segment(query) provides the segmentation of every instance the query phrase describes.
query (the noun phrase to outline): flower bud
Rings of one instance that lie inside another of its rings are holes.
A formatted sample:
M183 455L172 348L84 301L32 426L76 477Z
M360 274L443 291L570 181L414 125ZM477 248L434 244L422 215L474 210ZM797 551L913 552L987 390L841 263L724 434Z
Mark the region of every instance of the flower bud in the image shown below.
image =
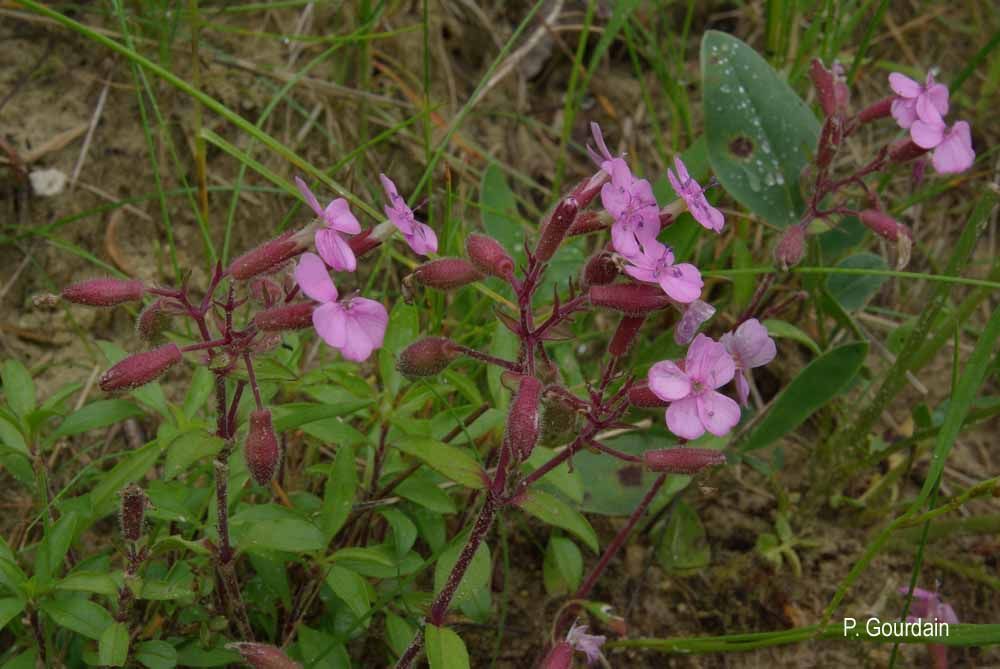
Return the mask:
M725 454L717 450L687 447L668 448L646 451L643 455L645 466L653 471L666 472L680 474L694 474L705 468L725 464L726 460Z
M619 283L607 285L592 285L588 292L590 301L593 305L610 309L631 315L643 315L669 306L671 302L659 287L643 284L627 284Z
M267 307L274 305L284 298L285 293L283 288L275 281L266 277L259 277L251 281L249 291L251 297L257 302Z
M557 206L548 222L543 227L535 252L536 256L540 262L546 262L551 259L566 236L576 217L579 210L579 204L574 197L570 196L561 201Z
M816 159L816 165L821 168L825 168L829 166L838 149L843 137L843 122L840 116L833 116L826 119L822 127L818 144Z
M149 501L145 492L137 484L131 484L121 491L120 518L121 529L123 538L127 541L135 542L141 538L144 525L145 512L149 505Z
M573 661L574 648L566 641L561 641L553 647L545 657L540 665L541 669L571 669Z
M271 412L266 409L253 411L250 416L250 425L245 445L245 456L248 468L255 482L262 486L266 486L273 478L277 470L280 458L280 452L277 438L272 425Z
M785 270L798 264L803 258L805 251L805 230L804 226L796 224L788 227L776 247L774 253L775 260L779 267Z
M253 321L258 329L265 332L276 332L302 329L313 326L312 316L315 309L315 304L302 302L283 305L270 308L259 312L254 316Z
M157 348L128 356L113 366L100 377L99 384L103 391L110 392L137 388L154 380L182 358L182 353L175 343L170 343Z
M658 396L652 391L646 383L641 383L632 386L629 390L628 395L630 405L640 408L659 408L667 406L669 403Z
M529 457L539 438L539 413L538 408L542 386L539 380L531 376L522 376L518 389L511 403L508 417L506 437L514 451L522 461Z
M445 369L455 358L459 357L463 354L451 340L441 337L427 337L407 346L399 355L397 361L397 368L405 377L412 378L426 377L436 375Z
M674 332L674 342L682 346L689 344L697 333L702 324L711 318L716 312L715 308L709 304L701 300L696 300L688 305L682 317L675 327Z
M382 242L373 232L374 228L370 228L363 230L359 234L349 238L348 243L356 257L361 257L379 246Z
M73 303L98 307L108 307L130 302L141 300L145 290L143 283L138 280L127 280L108 278L103 278L84 281L65 287L62 292L63 299Z
M620 273L620 269L612 254L605 251L599 251L588 260L584 268L582 276L582 285L585 289L590 286L611 284Z
M608 220L599 213L594 211L580 211L567 232L567 236L575 236L587 234L603 230L608 227Z
M292 231L288 231L240 256L233 261L226 272L235 279L244 281L266 273L271 273L277 270L292 258L306 250L305 246L294 236Z
M858 114L858 122L862 124L890 116L891 112L891 106L896 96L888 96L867 107Z
M301 669L301 665L291 660L283 651L276 647L268 644L247 642L228 643L225 647L239 653L247 664L254 669Z
M849 90L843 80L843 67L836 63L828 71L819 59L813 59L809 73L817 93L817 97L826 116L832 116L836 114L845 112L849 101Z
M896 142L889 147L889 156L892 162L901 164L923 156L929 150L919 146L908 138Z
M912 240L912 233L908 227L898 222L893 218L887 214L881 211L873 209L867 209L860 212L859 217L862 223L871 230L881 237L890 241L898 241L901 235L908 237Z
M136 323L136 334L145 341L155 341L169 325L173 314L169 304L165 299L160 298L147 305L140 313Z
M414 281L425 286L441 290L448 290L464 286L483 278L483 274L469 261L458 258L443 258L423 264L407 277L407 281Z
M576 199L580 210L587 207L601 191L604 184L610 182L611 176L602 170L600 170L593 175L577 184L569 195Z
M542 394L541 409L539 444L548 447L555 447L566 443L577 434L578 420L579 416L575 408L563 397L555 393L547 392Z
M480 272L507 280L513 276L514 268L514 260L498 240L486 235L478 234L470 234L466 240L466 251L472 263Z
M615 357L619 357L625 355L629 350L646 318L645 315L632 316L624 314L609 344L608 350L611 355Z

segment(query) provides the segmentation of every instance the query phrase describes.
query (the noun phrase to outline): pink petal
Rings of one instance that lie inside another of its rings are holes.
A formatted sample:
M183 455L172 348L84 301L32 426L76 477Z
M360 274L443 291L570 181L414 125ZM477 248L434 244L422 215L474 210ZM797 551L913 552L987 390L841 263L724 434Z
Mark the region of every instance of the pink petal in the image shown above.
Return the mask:
M901 128L905 129L909 129L917 118L916 107L915 101L911 99L896 98L891 104L891 114Z
M366 298L356 297L349 302L349 309L350 315L356 324L375 348L381 348L389 317L386 309L380 302Z
M945 125L941 115L936 107L928 95L921 95L916 102L916 109L917 115L920 120L932 125L938 125L942 127Z
M625 273L638 281L650 283L656 283L657 281L655 270L644 266L632 265L626 265L623 269Z
M298 189L306 201L309 207L315 212L318 217L323 217L323 210L320 206L317 199L308 186L300 177L296 176L294 180Z
M717 233L721 233L724 226L724 216L721 211L710 204L702 192L694 196L688 202L689 211L698 223L704 227Z
M681 180L679 180L672 169L668 168L667 173L668 181L678 197L682 197L684 191Z
M611 160L613 157L606 144L599 124L595 122L591 122L590 127L593 138L597 146L601 156L606 160Z
M687 263L683 263L665 268L660 272L659 283L664 292L672 299L685 304L692 302L700 297L704 283L699 272L695 266Z
M394 203L399 197L398 191L393 181L384 174L380 172L379 178L390 204Z
M937 616L941 622L945 622L949 624L958 624L959 621L955 612L951 605L943 602L937 613Z
M736 362L739 367L747 369L763 366L771 362L776 354L776 345L765 327L756 318L752 318L741 324L735 332L724 334L720 341Z
M936 109L941 117L947 115L949 108L949 90L944 84L932 84L925 90L925 95Z
M667 401L674 401L682 399L691 394L691 382L687 375L672 361L662 361L653 365L648 372L648 378L649 388L661 399Z
M626 257L633 257L641 253L638 241L637 241L632 227L623 221L616 221L612 226L611 233L613 246L618 253Z
M348 202L345 198L338 198L328 203L323 217L330 227L340 232L350 234L358 234L362 230L359 222L350 210Z
M931 123L918 119L911 125L910 130L911 138L916 145L926 149L931 149L937 146L942 142L946 128L943 122L937 124Z
M601 189L601 201L604 208L616 219L621 218L628 206L630 198L627 191L623 186L610 182L604 184Z
M330 346L339 349L348 342L347 316L342 305L337 302L328 302L314 311L312 317L314 327L320 337Z
M963 172L973 165L975 153L972 147L970 129L968 123L964 121L959 121L947 132L945 138L933 151L932 162L936 171L943 174Z
M704 427L698 415L698 399L694 397L689 397L672 403L667 409L665 415L668 428L671 432L679 437L690 440L696 439L704 433Z
M314 300L325 303L335 301L338 296L337 290L329 275L326 265L320 257L312 253L304 253L296 265L294 272L294 277L301 290L309 297Z
M674 341L679 345L685 345L691 342L701 325L712 317L715 313L716 309L709 304L700 300L696 300L689 304L682 317L674 329Z
M740 417L740 407L733 399L715 391L709 391L698 397L697 402L698 414L700 421L709 432L716 436L723 436L727 434L738 424Z
M634 200L638 200L641 206L651 206L656 207L656 202L652 187L649 181L645 179L635 179L632 184L630 190L631 196Z
M334 230L326 228L316 231L315 242L319 254L328 265L337 271L346 271L353 272L356 268L356 258L349 244Z
M900 73L894 73L889 74L889 80L890 86L895 93L900 96L906 98L915 98L922 92L923 88L919 83Z
M438 242L436 234L430 226L420 223L415 223L412 233L406 237L408 244L413 251L420 255L428 255L437 252Z
M748 401L750 390L749 383L747 377L747 372L738 372L735 376L735 382L739 404L745 407L748 405Z
M732 380L735 373L735 365L731 356L721 344L700 333L694 341L689 349L686 360L685 369L691 379L698 381L708 388L713 389L718 388Z
M686 166L679 156L675 156L674 160L674 164L676 168L679 182L683 184L686 184L692 180Z

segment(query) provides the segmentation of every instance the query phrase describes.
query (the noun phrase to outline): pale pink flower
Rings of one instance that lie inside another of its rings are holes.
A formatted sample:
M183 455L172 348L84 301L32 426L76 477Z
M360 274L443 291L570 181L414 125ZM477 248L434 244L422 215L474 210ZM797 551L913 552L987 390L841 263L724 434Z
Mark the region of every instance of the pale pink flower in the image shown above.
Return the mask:
M910 612L906 619L911 622L919 620L938 621L957 625L959 621L952 607L948 604L942 601L938 593L918 588L914 588L911 601ZM904 586L898 589L899 594L904 596L909 592L909 588Z
M622 166L628 169L627 164L622 156L613 156L605 143L602 132L599 125L595 122L591 122L590 126L593 138L597 147L596 151L588 145L587 148L589 154L592 159L604 172L611 176L615 169L620 169ZM629 175L631 178L631 173L629 170Z
M302 179L296 176L295 181L300 192L312 210L324 222L325 227L315 233L315 243L317 250L324 261L336 271L354 271L356 267L356 258L348 242L340 234L358 234L361 230L360 224L350 210L348 202L345 198L335 198L325 208L321 208L316 197Z
M942 174L958 173L966 170L973 164L975 157L975 152L972 146L970 127L966 121L958 121L951 128L943 132L942 139L933 150L932 162L936 171Z
M722 231L724 224L724 217L721 211L710 204L704 194L704 189L691 177L680 157L675 157L674 161L677 173L668 168L667 173L668 179L675 192L683 199L689 211L698 223L704 227L717 233Z
M681 346L689 344L692 340L700 327L715 314L716 310L713 306L699 299L690 303L684 312L680 320L674 329L674 342Z
M742 323L735 331L724 334L720 341L732 358L737 372L735 376L737 395L741 405L746 406L749 395L749 384L750 370L770 363L776 355L776 345L765 327L755 317Z
M613 245L616 251L627 258L640 252L640 246L655 240L660 228L659 219L659 210L651 186L647 180L634 178L622 160L612 166L611 181L602 187L601 198L603 206L612 216L614 220L611 232Z
M566 636L566 642L570 644L574 650L584 653L587 659L588 664L595 664L602 656L601 648L606 641L606 637L602 635L595 635L587 634L588 625L578 625L574 623Z
M416 221L413 212L399 194L393 181L384 174L380 174L380 180L387 197L389 204L385 205L384 210L390 222L401 232L407 243L414 252L420 255L427 255L437 252L438 242L435 232L430 226Z
M949 107L949 92L946 86L936 82L932 73L928 73L923 85L900 73L894 72L889 75L889 83L896 96L891 107L892 116L903 129L910 129L918 120L926 124L941 125ZM915 135L913 140L917 142Z
M703 334L698 334L689 348L682 368L673 361L661 361L652 366L648 374L649 389L659 398L670 403L666 411L666 423L672 433L689 441L700 437L706 430L715 436L725 436L740 420L740 407L735 401L715 390L732 381L735 373L735 363L724 347Z
M388 321L388 315L384 306L376 301L360 297L338 301L338 292L322 259L314 253L304 253L294 271L294 278L304 294L321 304L312 314L312 322L318 334L328 345L339 350L345 359L357 362L367 359L373 351L381 347Z
M677 302L685 304L690 303L699 298L704 284L699 271L694 265L688 263L674 264L674 254L669 247L653 239L643 244L638 253L626 258L630 264L624 266L624 272L639 281L658 284L669 297Z

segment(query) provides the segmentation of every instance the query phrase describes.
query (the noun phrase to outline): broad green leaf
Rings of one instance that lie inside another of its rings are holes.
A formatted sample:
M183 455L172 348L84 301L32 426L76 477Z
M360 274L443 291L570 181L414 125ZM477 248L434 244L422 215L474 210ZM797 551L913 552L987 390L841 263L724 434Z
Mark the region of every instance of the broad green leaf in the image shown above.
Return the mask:
M485 232L499 241L516 260L523 257L523 246L524 232L517 211L516 197L508 185L502 169L495 163L491 162L483 172L480 193L480 209Z
M177 650L167 642L156 640L152 641L147 641L137 644L135 652L135 658L142 664L150 669L171 669L177 665Z
M358 479L354 461L353 449L349 446L341 445L337 450L336 454L325 484L324 493L324 498L319 521L319 525L327 541L333 539L340 530L350 513L358 489Z
M536 489L528 489L516 504L524 511L550 525L564 529L578 537L594 552L598 552L598 540L595 532L585 517L561 499L542 490Z
M336 595L347 604L357 617L361 617L367 613L371 604L367 582L358 573L334 563L329 569L326 582Z
M483 541L477 549L470 562L455 592L452 602L455 607L478 590L488 585L490 581L492 566L489 547ZM441 553L435 566L434 577L435 593L440 593L445 586L450 575L459 558L468 538L468 533L459 536Z
M395 547L397 556L400 557L409 552L416 540L418 532L415 524L407 515L398 509L394 508L386 508L378 512L387 522L392 530L393 536L393 543Z
M183 667L212 667L225 666L242 662L241 658L235 651L226 649L222 647L214 648L203 648L199 641L195 640L182 647L177 649L177 665Z
M25 439L18 427L0 415L0 444L11 450L26 456L30 455Z
M419 337L419 315L416 306L407 304L401 300L395 304L390 314L389 321L382 347L378 353L380 373L387 396L391 399L397 395L402 382L402 376L396 368L396 357L399 352Z
M366 562L389 567L393 567L396 563L385 553L376 546L368 547L348 547L337 550L329 557L333 561L355 561Z
M446 477L469 488L480 489L485 486L486 475L479 463L464 449L448 445L430 438L401 435L391 444L398 450L418 458Z
M36 405L36 390L30 373L21 362L14 359L9 359L3 363L2 372L3 390L9 405L16 415L23 420L33 411Z
M431 669L468 669L470 665L469 654L464 642L456 633L447 628L428 624L425 629L425 642L428 661Z
M3 630L9 622L19 615L24 609L27 602L23 598L0 598L0 630Z
M696 511L682 500L676 500L661 540L656 549L656 555L660 564L668 573L686 575L708 566L711 554L710 548L707 542L705 530Z
M192 583L190 581L177 583L160 579L147 579L142 582L142 586L140 594L138 595L139 599L154 601L168 601L192 599L195 594L191 587Z
M866 342L855 342L838 347L815 359L792 380L775 400L767 414L752 433L742 450L749 451L770 445L799 426L816 411L836 396L849 384L864 362L868 348Z
M207 366L195 366L185 398L182 411L186 418L191 419L207 406L211 406L208 401L215 391L215 376Z
M411 641L415 633L415 628L404 619L390 611L386 609L385 616L385 624L386 634L385 639L393 653L398 657L403 654Z
M550 485L573 502L577 504L581 503L584 498L583 484L578 473L575 469L571 470L568 462L564 462L551 470L538 480L539 483ZM540 446L536 446L527 460L522 466L526 471L532 471L542 466L556 455L553 449Z
M372 399L349 396L335 403L285 403L272 408L275 430L279 433L305 425L316 421L343 416L368 406L372 403Z
M58 590L95 593L110 597L118 595L118 586L114 578L106 572L90 571L79 571L70 574L56 583L54 587Z
M130 639L128 629L124 623L116 622L106 628L99 641L99 658L101 665L116 667L124 666L127 658Z
M120 399L99 400L85 406L68 416L50 436L48 441L54 441L60 438L74 435L115 424L129 418L144 415L144 411L132 402Z
M446 493L426 477L421 476L419 471L397 486L395 493L405 499L415 503L436 514L453 514L457 512L454 500Z
M220 452L224 444L222 439L201 429L196 429L184 433L171 440L167 450L164 466L164 479L169 480L184 472L195 462L203 458L213 457Z
M44 599L39 607L59 626L70 630L94 640L99 640L106 629L113 622L109 613L101 606L81 596L62 599Z
M490 346L490 353L502 359L515 360L518 352L519 344L518 338L500 322L497 321ZM502 386L501 379L503 370L495 365L488 365L487 374L488 385L495 409L505 413L510 400L510 393Z
M784 338L796 341L804 345L817 355L821 355L821 349L810 336L797 327L784 321L773 319L767 319L763 323L771 337L776 338Z
M45 538L36 554L35 575L40 583L46 584L59 573L66 555L70 549L76 530L79 518L76 513L71 512L65 514L55 523L46 528Z
M5 590L13 594L20 594L28 579L24 573L12 558L0 554L0 586Z
M771 225L784 227L798 221L804 208L799 188L800 173L814 151L818 141L819 123L809 108L763 58L744 42L727 33L711 30L704 33L701 45L701 61L705 124L709 159L713 170L727 192Z
M830 274L826 280L826 288L830 295L847 311L854 311L864 306L867 302L880 288L887 278L883 276L844 274ZM888 269L885 261L881 256L869 253L860 253L848 257L838 263L835 267L849 269L870 269L883 270Z
M263 504L243 508L229 519L235 540L242 549L250 550L255 548L300 553L321 550L326 547L326 540L319 528L292 510L272 504Z
M583 559L580 550L572 540L564 537L552 536L549 541L543 561L543 579L546 591L551 596L567 595L575 591L579 586L582 578L583 568Z
M305 665L315 669L350 669L351 665L350 658L343 644L338 644L327 652L331 645L335 641L335 637L325 633L300 624L296 629L300 653Z
M154 466L164 447L157 439L136 450L129 453L113 468L108 472L101 475L99 481L90 494L91 504L96 517L102 516L114 509L116 496L126 485L139 479Z

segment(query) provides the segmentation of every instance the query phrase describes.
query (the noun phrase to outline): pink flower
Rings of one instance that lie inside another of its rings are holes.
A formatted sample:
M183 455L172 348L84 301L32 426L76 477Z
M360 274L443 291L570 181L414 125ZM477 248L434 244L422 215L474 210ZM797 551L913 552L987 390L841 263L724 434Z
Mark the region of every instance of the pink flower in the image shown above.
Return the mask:
M389 220L403 235L407 243L414 252L420 255L427 255L437 252L438 242L435 232L427 225L416 221L413 212L406 204L404 199L400 196L394 183L385 174L380 174L380 180L389 202L384 208L386 214Z
M700 300L695 300L689 304L678 323L674 329L674 342L682 346L690 343L701 326L715 314L716 310L709 304Z
M338 292L321 258L315 254L304 253L294 271L295 281L307 296L321 304L312 314L313 325L320 337L329 345L339 350L345 359L357 362L367 359L374 350L382 346L388 319L387 311L381 303L360 296L338 302Z
M932 156L932 162L936 171L941 174L958 173L966 170L974 163L975 153L972 147L970 128L968 123L964 121L958 121L951 128L943 132L941 141L937 144Z
M704 195L704 191L696 181L692 179L680 157L675 157L676 174L668 168L667 175L671 185L679 197L683 199L688 209L697 222L704 227L717 233L722 231L724 224L724 217L721 211L710 204Z
M601 192L602 204L614 219L611 232L613 245L617 252L628 258L640 252L640 246L655 240L660 228L659 221L659 210L651 186L647 180L634 178L624 161L615 161L612 167L611 181L603 186Z
M735 364L723 345L700 333L689 347L683 369L672 361L660 361L649 370L648 379L649 387L658 398L671 403L666 411L666 423L671 432L685 439L692 440L701 436L706 430L717 436L725 436L740 420L740 407L735 401L715 390L733 379L735 372Z
M324 261L336 271L354 271L356 267L356 258L348 243L339 233L358 234L361 230L360 224L350 210L347 200L343 198L335 198L325 208L321 208L316 197L301 178L295 177L296 185L310 207L326 226L315 233L315 243L317 250Z
M959 621L952 607L948 604L942 601L938 593L918 588L914 588L911 602L910 613L907 617L907 621L914 622L921 619L944 622L957 625ZM898 589L899 594L905 596L909 591L909 587L902 587Z
M909 129L918 121L933 125L943 125L943 117L947 114L949 106L949 92L946 86L935 81L932 73L928 73L924 86L900 73L893 72L889 76L890 86L897 96L892 104L891 111L893 117L903 129ZM919 143L915 135L913 140Z
M684 304L691 303L700 297L703 285L700 273L694 265L686 263L674 265L674 255L669 247L653 239L642 245L639 253L627 258L630 264L625 266L624 271L629 275L639 281L658 284L671 299Z
M595 664L602 656L601 648L606 641L606 637L602 635L591 635L586 633L588 629L587 625L577 625L574 623L566 636L566 640L576 651L583 652L586 656L588 664Z
M766 365L772 361L776 355L776 345L765 327L755 317L742 323L734 332L730 332L723 335L720 342L733 359L737 373L735 376L737 393L741 405L746 406L749 395L749 381L750 369Z
M602 170L610 176L615 170L624 167L628 170L627 165L622 156L613 156L605 143L602 132L599 125L595 122L591 122L590 126L593 138L599 150L596 151L588 145L587 147L589 155ZM628 176L632 177L630 171Z

